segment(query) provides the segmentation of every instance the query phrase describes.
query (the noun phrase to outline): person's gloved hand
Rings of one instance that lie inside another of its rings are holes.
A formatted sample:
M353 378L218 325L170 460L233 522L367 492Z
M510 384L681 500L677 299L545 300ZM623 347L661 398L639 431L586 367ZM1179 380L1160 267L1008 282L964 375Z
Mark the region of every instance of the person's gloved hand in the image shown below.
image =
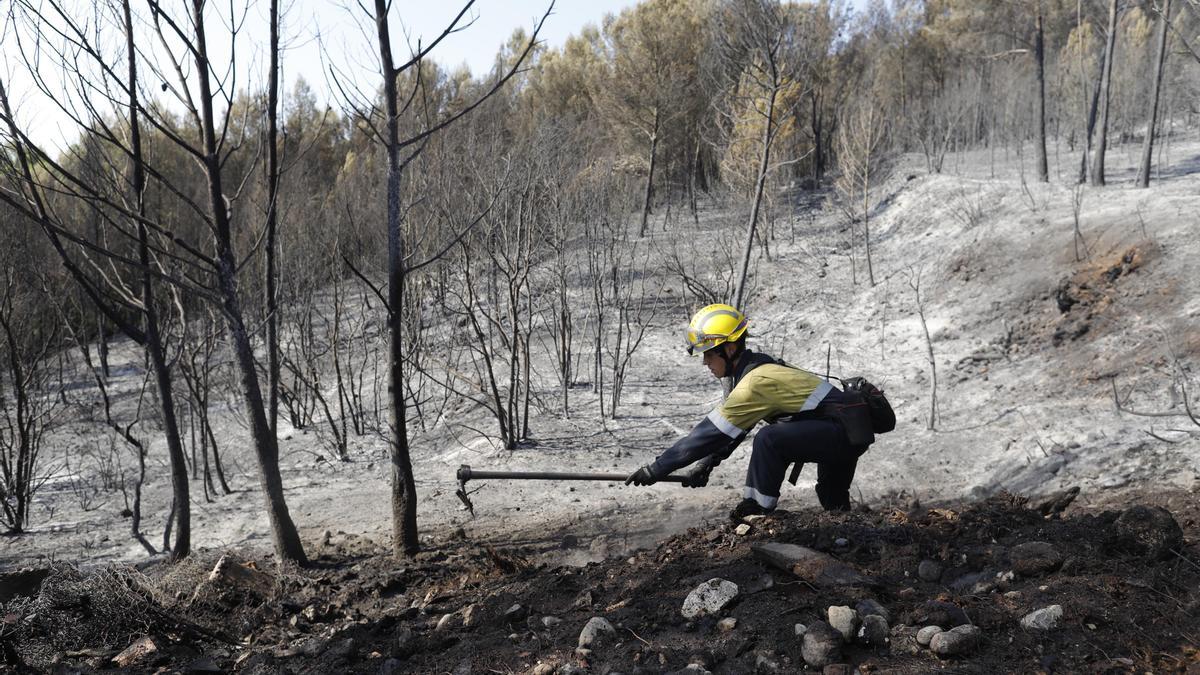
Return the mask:
M629 475L625 481L625 485L633 484L639 486L650 485L656 483L658 479L654 475L649 464L638 469Z
M698 488L706 486L713 467L709 463L702 461L694 468L683 476L682 486L690 488Z

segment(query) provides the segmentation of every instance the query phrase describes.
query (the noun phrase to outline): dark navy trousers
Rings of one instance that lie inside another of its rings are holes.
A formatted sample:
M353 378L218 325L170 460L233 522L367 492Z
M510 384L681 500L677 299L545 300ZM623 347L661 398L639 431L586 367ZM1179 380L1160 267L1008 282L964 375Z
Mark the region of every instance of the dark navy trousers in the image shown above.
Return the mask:
M806 419L770 424L759 430L755 437L744 492L744 498L752 499L765 508L772 509L776 507L788 466L797 463L817 463L817 482L815 490L821 505L825 510L850 510L849 488L855 475L858 458L869 446L850 446L840 423L829 419Z

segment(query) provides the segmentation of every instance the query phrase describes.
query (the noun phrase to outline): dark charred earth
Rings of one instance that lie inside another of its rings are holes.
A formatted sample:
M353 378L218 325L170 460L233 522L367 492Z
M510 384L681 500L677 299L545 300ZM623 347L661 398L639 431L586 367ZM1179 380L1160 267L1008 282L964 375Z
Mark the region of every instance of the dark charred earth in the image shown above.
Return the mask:
M586 546L586 537L555 531L540 539L481 544L457 538L407 561L397 561L372 542L346 535L324 536L313 568L278 570L270 560L247 560L232 552L203 552L180 564L81 572L65 565L0 575L0 647L6 672L269 673L815 673L1089 673L1200 672L1200 548L1196 547L1198 510L1190 493L1175 496L1171 509L1134 503L1103 510L1073 505L1074 491L1035 501L1004 494L958 508L927 508L911 503L841 514L804 510L690 529L653 547L577 567L554 565L564 547Z

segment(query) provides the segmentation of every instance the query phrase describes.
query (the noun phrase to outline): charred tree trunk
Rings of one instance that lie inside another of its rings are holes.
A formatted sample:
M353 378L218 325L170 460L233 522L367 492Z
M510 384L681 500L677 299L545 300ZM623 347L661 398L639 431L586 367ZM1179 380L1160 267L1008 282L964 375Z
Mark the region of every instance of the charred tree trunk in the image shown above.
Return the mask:
M237 286L237 263L233 248L229 210L222 188L221 163L217 148L212 96L203 19L204 0L193 0L193 18L196 39L194 53L198 81L203 147L202 164L206 173L209 201L216 237L218 289L234 350L260 471L260 481L264 494L276 554L280 560L306 564L307 560L297 529L290 516L284 496L278 458L278 442L268 423L249 334L244 322Z
M390 459L392 480L393 552L397 557L415 555L419 550L416 512L417 503L407 435L403 369L404 365L402 319L405 277L405 258L401 227L399 135L396 72L393 62L387 18L388 4L387 0L374 0L375 16L384 81L386 117L388 268L388 325L390 336L388 391L391 429Z
M638 238L644 237L646 232L648 220L651 211L653 196L653 183L656 165L657 148L659 139L660 111L656 106L654 113L654 117L652 129L650 136L649 161L649 166L646 183Z
M171 374L162 343L151 271L148 234L145 224L144 195L146 184L138 116L136 56L129 0L125 0L123 4L129 72L130 110L131 178L132 200L138 220L138 245L146 348L153 366L162 411L172 478L173 499L178 506L175 512L177 526L175 544L171 549L171 556L175 561L184 558L190 553L190 500L184 452L175 408Z
M1036 19L1036 31L1034 45L1036 66L1037 106L1037 118L1036 122L1037 130L1036 157L1038 176L1039 181L1045 183L1049 181L1046 142L1045 85L1044 62L1044 41L1043 18L1040 10Z
M1105 157L1107 146L1107 134L1112 66L1115 51L1118 5L1118 0L1111 0L1109 9L1108 30L1101 83L1099 94L1100 99L1099 108L1099 131L1092 168L1091 185L1099 187L1105 185Z
M1164 67L1165 63L1171 5L1171 0L1164 0L1163 7L1161 11L1153 87L1147 121L1138 181L1138 186L1142 188L1149 188L1151 164L1154 140L1157 124L1157 116L1161 92Z
M754 196L746 234L740 269L733 306L741 308L745 297L749 266L755 233L769 168L770 149L774 133L774 111L778 90L777 86L771 88L768 95L766 117L762 139L762 146Z
M279 404L280 371L278 326L277 255L277 209L280 173L278 159L277 137L278 133L279 79L279 11L278 0L270 0L270 66L268 92L267 167L268 200L266 217L265 282L267 317L266 325L268 392L267 420L271 433L277 437L277 424Z

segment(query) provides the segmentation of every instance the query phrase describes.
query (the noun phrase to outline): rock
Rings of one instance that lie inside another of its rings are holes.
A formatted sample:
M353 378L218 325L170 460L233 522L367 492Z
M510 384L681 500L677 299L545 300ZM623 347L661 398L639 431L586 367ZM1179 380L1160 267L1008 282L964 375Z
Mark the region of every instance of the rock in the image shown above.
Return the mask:
M844 548L848 547L850 543L849 540L843 537L840 537L836 539L835 538L834 543L835 547L840 548Z
M587 670L573 664L563 664L556 670L556 675L586 675Z
M713 578L693 590L685 599L682 609L682 614L685 618L692 619L707 615L714 615L720 612L738 596L738 588L736 584L719 578Z
M1027 630L1049 631L1058 627L1063 616L1063 608L1058 604L1036 610L1023 617L1020 621L1021 627Z
M443 615L436 624L435 631L443 631L461 627L463 624L463 619L461 615L456 612Z
M1151 559L1162 559L1170 556L1172 550L1177 548L1182 544L1183 538L1182 530L1170 512L1163 508L1139 505L1130 508L1121 513L1114 523L1120 543L1124 546Z
M578 641L578 647L582 649L590 649L603 643L604 639L616 635L615 629L608 620L601 617L593 617L588 622L580 633Z
M881 647L886 646L889 642L889 635L890 629L886 620L881 616L873 614L862 618L862 623L857 633L857 638L859 642L874 647Z
M735 534L739 536L744 536L749 534L752 530L752 526L745 523L743 523L738 525L735 529Z
M728 617L718 621L717 626L718 630L725 632L729 632L735 629L738 623L736 618L732 617Z
M473 628L479 625L482 619L482 611L477 604L470 604L462 612L462 625L467 628Z
M519 604L514 604L505 611L504 616L505 620L510 623L523 620L528 615L528 609Z
M544 663L539 663L530 671L530 675L554 675L556 669L555 665Z
M973 625L960 625L948 631L940 632L933 636L930 642L930 648L938 657L957 656L964 655L974 650L978 645L981 635L981 631Z
M142 662L160 650L152 638L147 636L138 639L112 659L113 663L122 668L127 668L135 664Z
M809 626L803 637L801 653L805 663L814 668L824 668L824 666L839 662L841 658L842 635L829 624L822 621L816 621Z
M1036 576L1058 570L1064 560L1063 554L1053 545L1047 542L1034 541L1020 544L1011 549L1010 555L1013 571L1024 576Z
M938 562L927 559L921 561L918 566L918 576L921 580L932 583L940 580L942 572L942 567Z
M880 603L873 599L865 599L856 604L855 609L861 619L872 615L879 616L890 622L890 614L887 609L883 607Z
M943 630L940 626L933 625L929 626L926 626L918 631L916 637L917 643L922 646L928 647L933 637L939 633L943 632Z
M798 577L814 585L828 588L845 586L874 585L876 581L863 575L848 565L827 554L797 545L773 542L752 544L751 549L755 555L769 564L792 573Z
M859 623L859 618L856 611L846 606L830 606L827 610L828 623L841 634L845 642L850 642L854 639Z
M541 622L544 627L548 629L552 628L562 623L562 619L558 617L549 615L542 617Z
M797 638L802 638L808 630L806 625L801 623L794 624L794 633Z
M936 600L929 600L912 612L911 619L905 622L914 625L935 625L953 627L970 624L969 619L964 611L952 603Z

